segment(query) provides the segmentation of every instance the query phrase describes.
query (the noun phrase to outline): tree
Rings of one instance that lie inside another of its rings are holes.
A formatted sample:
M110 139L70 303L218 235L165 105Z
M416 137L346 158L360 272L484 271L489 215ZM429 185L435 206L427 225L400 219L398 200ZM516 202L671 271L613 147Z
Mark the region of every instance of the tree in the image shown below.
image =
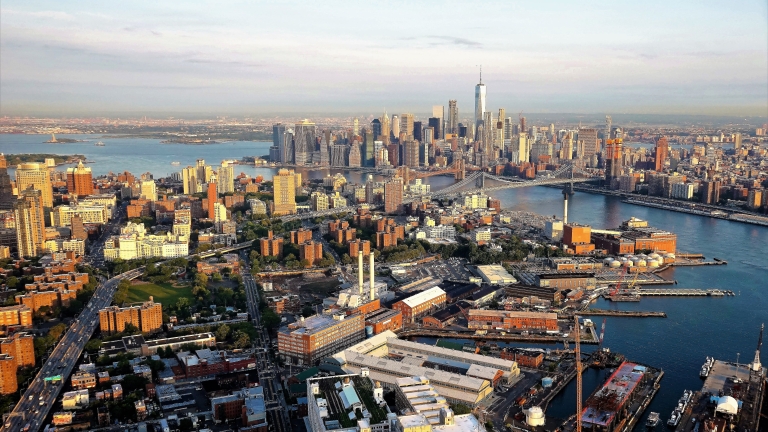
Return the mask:
M215 335L218 342L219 341L226 341L228 338L230 331L230 327L226 324L222 324L217 330Z
M212 277L213 282L221 282L223 279L220 273L214 273Z
M177 301L176 306L179 311L182 311L188 309L190 305L190 301L189 298L185 297L180 297Z
M281 321L280 317L271 309L265 308L262 312L262 325L267 328L272 329L278 327Z
M343 264L351 264L352 262L352 260L350 256L346 253L341 256L341 260Z
M122 382L121 382L124 392L131 392L137 390L144 389L145 385L150 381L144 377L139 375L129 374L124 377ZM129 363L125 360L126 364Z
M6 283L9 289L14 289L18 286L19 282L18 278L14 276L11 276L6 279Z
M244 332L239 330L234 333L233 337L234 341L233 346L236 348L245 348L249 346L251 342L249 336Z
M208 277L206 274L202 273L197 273L194 279L196 284L204 286L208 283Z

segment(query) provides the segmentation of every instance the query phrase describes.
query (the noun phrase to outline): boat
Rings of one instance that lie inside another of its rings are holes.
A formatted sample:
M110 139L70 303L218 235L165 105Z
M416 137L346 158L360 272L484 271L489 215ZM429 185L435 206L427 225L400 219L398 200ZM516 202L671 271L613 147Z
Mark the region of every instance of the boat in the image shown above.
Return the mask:
M667 422L667 425L675 427L680 423L681 415L681 414L676 408L672 413L670 417Z
M171 162L171 165L174 166L179 166L180 164L180 162L178 161L175 161Z
M714 359L709 357L707 357L705 362L701 369L700 373L700 377L702 378L706 378L709 374L714 363Z
M650 412L650 413L646 421L646 426L650 428L654 428L658 425L660 421L660 417L659 413L655 412Z
M102 141L98 141L98 142L93 145L95 146L104 147L105 145Z

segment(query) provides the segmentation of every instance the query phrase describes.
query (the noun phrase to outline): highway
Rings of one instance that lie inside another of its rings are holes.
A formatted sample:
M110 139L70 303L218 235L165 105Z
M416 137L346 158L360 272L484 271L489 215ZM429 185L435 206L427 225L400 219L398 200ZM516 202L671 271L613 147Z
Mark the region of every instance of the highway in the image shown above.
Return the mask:
M264 388L265 401L268 424L274 428L269 429L279 432L290 432L292 428L287 415L288 409L283 395L280 391L281 387L279 370L269 357L270 341L268 330L261 325L261 318L258 306L260 300L256 283L250 272L250 267L247 263L248 258L244 256L245 264L242 271L243 280L246 290L248 309L253 324L258 332L258 336L253 342L256 349L258 366L259 382Z
M85 308L75 321L67 330L35 378L25 392L4 424L2 431L19 431L28 424L31 432L39 429L54 404L63 386L63 381L69 378L79 357L99 322L98 311L110 305L120 280L127 279L133 279L143 274L143 267L126 272L109 280L99 286ZM63 379L57 383L43 381L46 377L50 377L60 375Z

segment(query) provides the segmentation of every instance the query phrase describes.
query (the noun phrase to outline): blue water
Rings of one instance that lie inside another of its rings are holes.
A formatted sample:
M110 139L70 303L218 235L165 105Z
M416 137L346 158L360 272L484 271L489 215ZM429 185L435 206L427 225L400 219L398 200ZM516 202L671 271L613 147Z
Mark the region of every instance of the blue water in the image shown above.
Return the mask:
M601 300L595 307L666 311L668 319L607 318L605 345L614 351L623 353L630 359L665 369L661 389L648 411L658 411L666 419L685 389L698 389L702 386L697 372L707 356L732 361L751 361L754 355L760 324L768 319L768 228L627 204L614 197L577 193L570 201L569 220L601 228L613 228L633 216L648 220L652 226L674 232L678 235L678 251L702 253L708 258L716 257L729 261L727 266L681 267L667 272L663 276L677 280L680 287L725 289L735 291L738 296L721 298L647 298L638 303L612 304ZM86 143L62 144L42 144L49 136L37 135L0 135L0 153L35 153L84 154L93 164L89 165L96 175L127 170L137 174L149 171L159 177L193 164L198 157L215 166L223 159L239 159L244 156L266 155L271 143L239 142L200 146L177 144L160 144L159 140L118 138L104 140L98 136L66 136L93 141ZM538 187L505 190L492 194L500 199L504 208L529 211L545 215L562 214L562 196L560 190ZM551 415L563 417L574 410L575 390L572 385L551 406ZM276 169L241 165L235 171L270 178ZM442 176L425 179L435 190L453 183L453 178ZM335 170L300 170L306 178L321 178ZM360 182L366 174L358 172L344 172L350 181ZM603 380L598 373L585 382L592 387ZM94 147L93 143L101 139L107 147ZM181 161L181 167L170 166L171 161ZM594 389L585 386L585 397Z

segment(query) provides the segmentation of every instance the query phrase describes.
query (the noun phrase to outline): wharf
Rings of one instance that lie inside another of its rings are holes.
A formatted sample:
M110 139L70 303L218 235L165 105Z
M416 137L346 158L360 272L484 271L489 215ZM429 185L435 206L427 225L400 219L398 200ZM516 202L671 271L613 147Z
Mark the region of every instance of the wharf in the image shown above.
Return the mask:
M698 296L720 297L729 296L735 296L734 292L730 290L706 289L687 289L683 288L675 289L647 288L636 290L631 293L641 296L681 296L685 297Z
M397 334L400 338L419 337L427 337L444 338L499 341L512 342L543 343L547 343L560 344L564 342L574 342L574 336L563 337L561 336L537 335L523 335L515 333L505 333L494 331L490 331L485 334L478 334L474 331L467 331L436 329L432 328L417 327L415 328L407 328ZM599 344L596 338L589 339L582 336L581 344Z
M666 318L667 316L666 312L648 311L627 311L615 310L593 309L578 312L577 315L584 316L601 316L624 317L629 317L648 318L653 317Z
M613 269L597 272L595 276L598 285L612 285L620 283L631 277L634 278L634 274L631 276L622 276L621 270ZM654 272L640 272L635 281L635 285L672 285L676 283L676 281L666 279Z
M726 260L722 260L714 257L714 261L707 261L691 259L676 259L674 263L668 264L673 267L686 266L695 266L718 265L727 265L728 263Z

